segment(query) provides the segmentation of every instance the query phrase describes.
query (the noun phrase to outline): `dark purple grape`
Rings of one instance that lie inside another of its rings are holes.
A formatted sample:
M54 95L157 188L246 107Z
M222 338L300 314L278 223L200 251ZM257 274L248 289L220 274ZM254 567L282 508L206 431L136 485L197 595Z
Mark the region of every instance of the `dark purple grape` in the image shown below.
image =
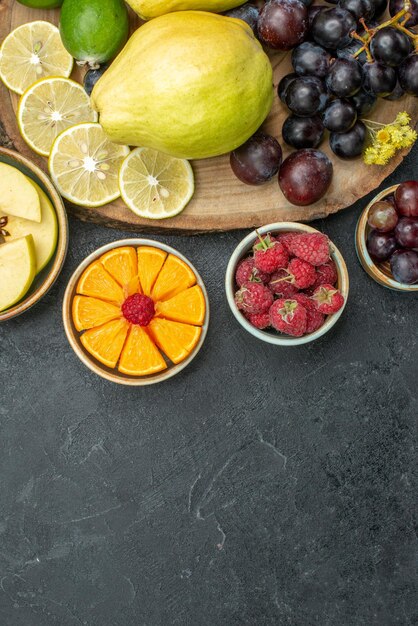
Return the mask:
M308 28L308 8L299 0L269 0L261 10L258 22L258 34L263 43L272 48L278 50L289 50L302 42L305 38Z
M368 93L361 89L355 95L350 98L350 100L353 104L356 110L359 117L369 114L374 108L377 102L377 96Z
M364 90L377 96L383 97L392 93L396 86L397 78L396 72L393 67L389 67L377 61L373 62L368 62L363 65L363 88Z
M386 11L388 3L388 0L373 0L374 8L374 17L375 19L379 19Z
M323 78L327 75L330 67L331 55L323 48L312 42L304 42L292 50L292 64L295 71L298 75L311 75Z
M399 82L403 90L407 93L418 97L418 54L411 54L398 68L398 74Z
M339 157L345 159L349 159L357 157L361 155L365 142L367 133L365 125L359 120L357 120L353 127L348 131L344 133L330 133L330 146L333 152Z
M259 11L258 7L254 4L248 2L240 6L230 10L224 13L224 15L230 17L243 20L248 24L253 31L256 36L258 35L258 30L257 28L259 16Z
M405 33L392 26L388 26L377 31L373 37L370 44L370 50L375 60L389 66L395 67L401 64L409 54L411 50L411 40Z
M104 64L97 69L91 69L86 72L83 83L86 93L90 96L92 92L95 85L101 77L105 72L109 66L108 64Z
M408 28L412 27L418 24L418 0L410 0L410 7L408 11L411 16L408 20L406 24ZM404 0L389 0L389 12L392 17L403 9L405 4Z
M329 131L337 133L346 132L354 125L357 119L357 113L353 104L346 100L335 99L331 102L326 109L323 115L323 124Z
M313 38L317 43L325 48L333 50L344 47L350 44L351 40L350 33L356 29L356 20L349 12L344 9L337 7L328 9L319 13L315 18L312 25L311 31Z
M333 174L333 167L331 162L327 156L321 151L313 149L303 149L291 153L283 162L279 171L279 185L283 193L289 202L298 206L305 206L314 203L324 196L331 183Z
M352 41L347 47L337 50L337 54L338 58L346 58L350 59L355 58L362 66L367 60L367 56L365 51L363 50L358 56L354 57L354 55L359 49L363 47L363 43L358 40L352 38Z
M373 17L375 9L372 0L339 0L338 5L342 8L349 11L357 20L364 18L367 22Z
M394 101L399 99L405 95L405 93L398 81L392 93L387 96L384 97L384 99L390 101Z
M258 132L241 146L232 152L230 156L230 164L233 171L237 178L243 182L250 185L259 185L269 180L278 172L282 159L282 150L280 145L274 137L261 132Z
M313 6L309 7L308 14L308 28L310 32L310 30L312 26L313 21L318 13L319 13L327 9L326 5L311 5Z
M411 250L398 250L392 254L390 262L391 271L393 276L399 283L408 284L414 284L418 283L418 253Z
M394 205L389 201L385 199L377 202L371 206L368 212L368 224L373 228L381 232L388 232L393 231L397 224L399 219Z
M332 64L328 75L326 79L326 86L334 95L341 98L353 96L360 89L362 82L362 74L360 64L354 59L345 59L337 58Z
M382 233L376 230L370 230L366 243L368 252L374 261L383 262L389 258L397 248L397 243L393 233Z
M285 103L285 101L287 90L290 84L294 79L298 77L296 73L292 73L287 75L286 75L279 81L277 92L280 100L284 103Z
M282 128L282 132L283 140L289 145L297 149L306 148L315 148L319 146L322 141L324 134L324 127L319 116L311 117L299 117L295 115L290 115L285 121Z
M396 189L394 197L395 204L397 211L401 216L414 217L418 217L418 181L414 180L402 182Z
M328 100L328 96L326 92L325 87L321 80L311 76L298 77L290 83L287 89L285 100L286 104L291 111L297 115L304 117L311 117L322 111L326 107Z
M395 237L399 245L399 246L407 248L418 248L418 219L414 217L401 217L395 228Z

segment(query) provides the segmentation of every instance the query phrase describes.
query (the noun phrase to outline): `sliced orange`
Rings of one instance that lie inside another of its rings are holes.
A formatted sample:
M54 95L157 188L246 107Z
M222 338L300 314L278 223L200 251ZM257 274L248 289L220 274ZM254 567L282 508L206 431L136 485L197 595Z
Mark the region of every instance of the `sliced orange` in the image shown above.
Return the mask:
M72 305L72 313L74 324L77 330L80 331L99 326L107 322L121 317L121 311L120 307L108 302L96 298L85 296L77 296L74 297Z
M181 292L172 298L162 302L157 302L155 306L157 314L161 317L179 322L197 325L202 325L205 319L206 307L205 299L202 290L198 284Z
M137 248L138 264L138 271L140 283L144 294L150 296L153 285L162 267L167 256L166 252L160 249L148 246L142 246Z
M143 376L153 374L168 368L163 357L142 326L136 325L132 325L129 335L122 352L118 368L120 372L126 374L134 376Z
M157 345L173 363L178 363L184 360L190 354L197 344L202 331L201 327L194 326L159 318L154 318L147 327L149 333Z
M98 260L89 265L83 273L77 285L77 292L80 294L94 297L119 304L122 304L125 298L122 288L106 270Z
M122 350L130 326L126 319L120 319L111 321L101 326L87 330L81 335L80 340L86 350L99 361L110 368L115 368Z
M108 272L119 284L123 288L125 297L139 292L138 267L136 249L132 247L117 247L101 256L100 261Z
M158 276L152 289L151 296L155 301L167 300L196 283L196 278L190 267L183 261L175 255L170 254L163 266Z

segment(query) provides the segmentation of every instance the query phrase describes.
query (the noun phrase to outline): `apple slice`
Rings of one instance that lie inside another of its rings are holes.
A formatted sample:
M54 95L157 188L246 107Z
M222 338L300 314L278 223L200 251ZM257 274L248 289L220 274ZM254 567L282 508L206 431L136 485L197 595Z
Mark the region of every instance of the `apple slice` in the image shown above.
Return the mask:
M0 212L5 214L23 218L37 222L41 222L41 208L39 196L36 190L27 177L16 168L0 161Z
M31 234L34 240L37 268L36 270L38 274L48 263L56 249L58 232L58 227L56 214L53 206L47 195L44 192L36 183L28 179L31 184L36 190L40 199L41 209L41 223L19 217L12 216L8 216L8 221L5 229L10 235L5 237L6 242Z
M0 311L4 311L12 306L22 299L31 285L36 274L36 260L34 243L31 234L8 243L0 244Z

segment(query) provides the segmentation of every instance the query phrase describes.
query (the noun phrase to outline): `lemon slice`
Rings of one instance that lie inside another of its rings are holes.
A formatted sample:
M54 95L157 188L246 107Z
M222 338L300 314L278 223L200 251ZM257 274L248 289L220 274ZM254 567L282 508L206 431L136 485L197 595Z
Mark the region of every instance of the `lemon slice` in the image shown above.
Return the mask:
M119 197L118 173L124 159L129 153L129 147L115 144L109 140L98 123L84 123L71 127L60 134L54 142L49 159L49 170L54 183L64 198L75 204L91 208L101 206L110 202Z
M192 167L187 160L175 158L150 148L137 148L130 153L123 163L120 171L119 182L122 198L130 209L136 214L142 217L152 219L161 219L173 217L182 211L191 199L194 191L194 179Z
M18 94L22 94L33 84L40 79L50 76L59 76L68 77L71 73L73 65L73 59L62 44L58 28L46 21L34 21L18 27L7 36L0 49L0 77L7 87Z
M19 128L23 138L34 151L44 156L48 156L53 143L58 135L66 129L82 122L97 122L97 113L90 107L90 99L81 85L67 78L54 77L42 79L30 87L23 95L20 101L17 116Z

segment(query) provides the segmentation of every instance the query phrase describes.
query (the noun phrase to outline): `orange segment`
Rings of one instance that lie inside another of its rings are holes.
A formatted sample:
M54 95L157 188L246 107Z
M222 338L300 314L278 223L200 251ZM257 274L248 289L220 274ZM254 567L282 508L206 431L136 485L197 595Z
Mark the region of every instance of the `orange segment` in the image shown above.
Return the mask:
M150 296L153 285L162 267L167 256L166 252L157 248L146 246L142 246L137 249L138 263L138 271L140 283L144 294Z
M123 347L129 328L129 323L124 319L119 319L108 322L101 326L87 330L80 338L80 340L86 350L99 361L110 368L114 368L117 363Z
M159 274L152 290L151 295L154 301L167 300L196 283L196 278L190 267L183 261L174 255L170 254L167 259Z
M125 298L121 287L104 268L100 261L95 261L84 271L77 285L77 292L80 294L94 297L119 304L122 304Z
M110 275L116 280L123 289L126 297L139 292L138 267L136 249L132 247L118 247L106 253L99 259L102 264Z
M121 317L121 311L120 307L105 301L91 297L81 296L75 296L72 305L72 314L75 327L79 331L99 326L107 322Z
M157 314L164 318L180 322L197 325L202 325L205 319L206 305L204 296L201 287L196 285L181 292L172 298L163 302L157 302L155 306Z
M122 352L118 368L120 372L126 374L134 376L143 376L153 374L162 371L168 367L163 357L154 344L144 329L138 325L132 325L128 338Z
M147 328L152 338L159 347L173 363L178 363L182 361L192 352L199 340L201 333L201 328L187 324L180 323L165 319L155 318L150 322Z

